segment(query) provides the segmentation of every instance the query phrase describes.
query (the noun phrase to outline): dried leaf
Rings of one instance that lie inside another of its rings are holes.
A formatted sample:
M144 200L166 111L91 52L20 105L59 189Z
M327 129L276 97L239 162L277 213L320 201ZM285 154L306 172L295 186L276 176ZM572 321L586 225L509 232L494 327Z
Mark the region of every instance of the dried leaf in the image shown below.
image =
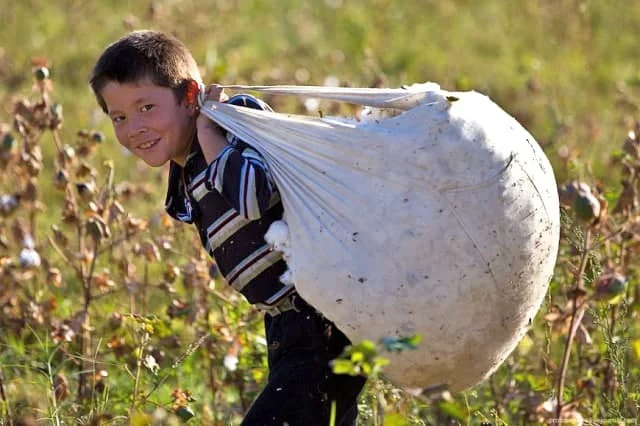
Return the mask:
M68 383L66 379L63 375L59 374L54 377L53 382L54 394L57 401L62 401L66 400L69 395Z
M115 287L115 283L111 278L108 270L106 270L101 273L94 275L91 282L94 287L103 292Z
M97 174L94 169L90 167L87 163L83 161L77 166L75 174L77 178L83 179L89 177L95 177Z
M126 220L124 224L124 228L127 236L131 236L146 229L148 224L145 220L129 216Z
M57 268L49 268L47 272L47 282L57 288L61 288L62 286L62 276L60 270Z
M101 242L102 240L110 237L111 233L109 227L99 215L94 214L86 223L85 227L88 235L97 243Z
M67 247L69 241L65 234L63 233L57 225L53 225L52 224L51 229L53 233L53 238L56 244L62 247Z
M141 244L140 250L143 255L148 262L157 262L161 260L159 249L152 241L148 240Z

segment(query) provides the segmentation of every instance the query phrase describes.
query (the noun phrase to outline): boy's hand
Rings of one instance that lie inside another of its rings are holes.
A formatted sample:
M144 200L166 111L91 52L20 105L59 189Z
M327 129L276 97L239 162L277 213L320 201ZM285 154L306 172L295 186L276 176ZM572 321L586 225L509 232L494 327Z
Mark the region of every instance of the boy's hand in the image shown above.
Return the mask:
M223 88L216 84L210 84L205 89L205 101L209 101L224 102L228 100L228 96L224 92ZM198 134L206 133L211 132L217 133L221 133L220 127L214 122L205 116L200 114L197 119L197 126Z
M217 156L227 143L224 131L213 121L202 114L199 114L196 121L198 137L199 142L207 163L210 164ZM206 97L205 101L210 101L225 102L229 98L218 84L211 84L206 87L205 91Z

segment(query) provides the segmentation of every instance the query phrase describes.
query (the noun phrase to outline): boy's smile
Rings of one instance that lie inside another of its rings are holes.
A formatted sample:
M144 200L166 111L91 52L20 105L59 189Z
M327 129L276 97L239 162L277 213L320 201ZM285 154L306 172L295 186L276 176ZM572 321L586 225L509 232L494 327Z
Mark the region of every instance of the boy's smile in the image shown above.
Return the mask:
M186 104L186 101L178 102L172 89L156 85L147 79L133 83L120 83L113 81L106 84L102 92L118 141L131 152L151 166L156 167L161 166L171 159L183 166L196 130L195 124L196 112Z

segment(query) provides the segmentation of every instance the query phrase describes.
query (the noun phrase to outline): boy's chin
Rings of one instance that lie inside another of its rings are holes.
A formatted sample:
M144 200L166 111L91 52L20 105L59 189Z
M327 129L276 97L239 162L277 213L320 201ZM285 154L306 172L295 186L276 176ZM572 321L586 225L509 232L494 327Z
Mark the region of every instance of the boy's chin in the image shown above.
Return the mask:
M164 160L152 159L148 159L142 158L145 164L149 165L148 166L156 168L164 166L168 161L169 160L163 159Z

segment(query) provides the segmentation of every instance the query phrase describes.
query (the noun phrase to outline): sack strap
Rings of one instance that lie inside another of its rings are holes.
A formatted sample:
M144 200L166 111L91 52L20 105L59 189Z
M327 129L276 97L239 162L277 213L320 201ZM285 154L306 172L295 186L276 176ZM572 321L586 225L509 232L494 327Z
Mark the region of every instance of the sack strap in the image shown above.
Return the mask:
M251 91L273 94L320 98L379 108L391 108L403 110L408 110L422 103L429 102L431 98L430 94L440 92L440 86L435 83L428 82L421 84L415 84L394 89L386 88L357 88L322 86L308 86L286 85L267 86L223 85L221 87L232 90Z

